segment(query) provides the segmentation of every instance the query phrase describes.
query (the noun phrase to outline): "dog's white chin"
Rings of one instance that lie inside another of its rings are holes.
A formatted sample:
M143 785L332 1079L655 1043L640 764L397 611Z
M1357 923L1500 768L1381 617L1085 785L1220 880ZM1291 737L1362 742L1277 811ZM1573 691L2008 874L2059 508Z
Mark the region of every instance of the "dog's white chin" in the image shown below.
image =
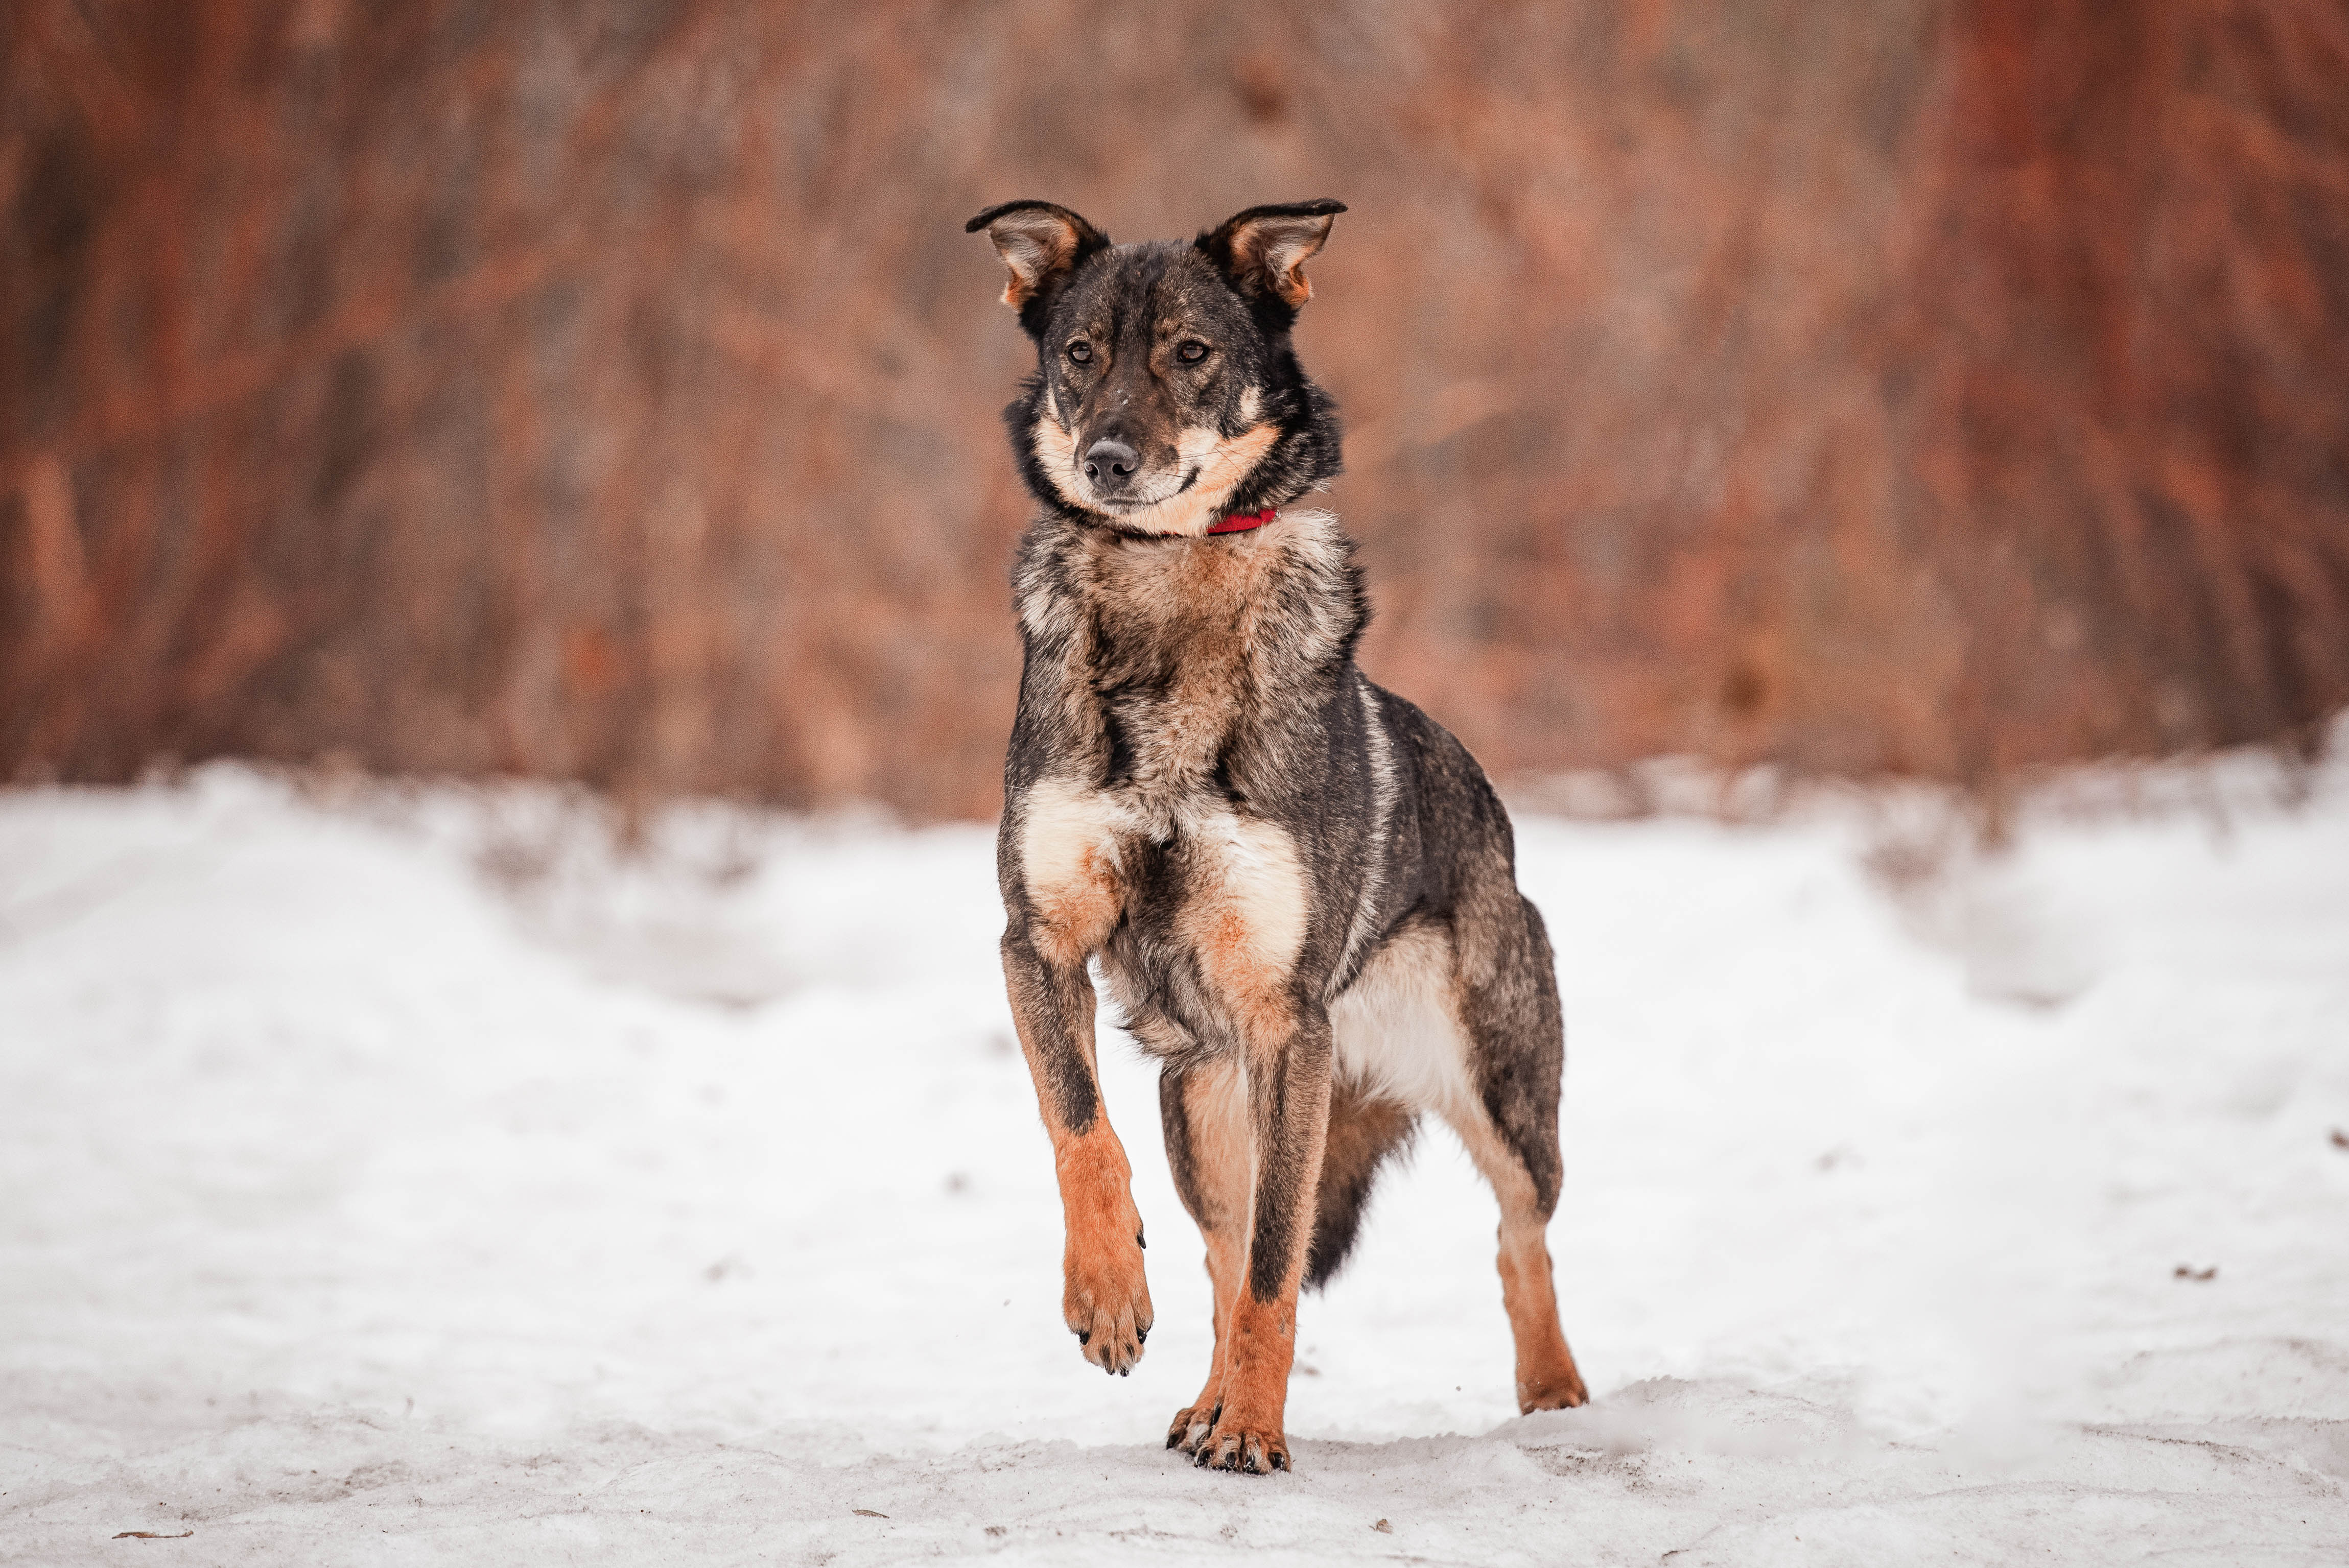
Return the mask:
M1055 488L1065 500L1123 532L1152 536L1202 534L1216 519L1215 510L1230 493L1232 483L1212 486L1196 484L1197 474L1166 476L1143 494L1107 498L1071 468L1052 473Z
M1220 514L1219 508L1230 492L1230 486L1210 489L1197 485L1154 501L1096 508L1104 520L1123 531L1152 536L1189 536L1204 534Z
M1104 499L1081 477L1070 432L1049 417L1037 422L1033 441L1037 456L1059 495L1071 504L1102 518L1123 531L1140 534L1203 536L1221 514L1224 504L1279 438L1279 428L1269 421L1231 438L1211 429L1185 430L1178 440L1178 451L1186 464L1182 474L1164 475L1159 494L1149 498Z
M1115 498L1102 497L1088 481L1083 487L1088 497L1087 508L1111 518L1118 518L1164 506L1183 494L1189 483L1188 477L1174 476L1152 484L1146 492L1128 494Z

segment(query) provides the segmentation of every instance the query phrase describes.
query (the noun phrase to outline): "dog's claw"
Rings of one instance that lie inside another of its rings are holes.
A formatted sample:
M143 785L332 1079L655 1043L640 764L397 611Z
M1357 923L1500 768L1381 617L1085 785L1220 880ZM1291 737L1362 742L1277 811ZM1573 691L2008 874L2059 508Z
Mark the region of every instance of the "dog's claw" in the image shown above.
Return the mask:
M1177 1445L1171 1431L1169 1447L1178 1446L1191 1455L1195 1467L1239 1474L1268 1475L1277 1471L1294 1472L1293 1460L1278 1430L1224 1429L1221 1425L1222 1412L1219 1407L1211 1420L1203 1411L1182 1434L1182 1441ZM1178 1421L1191 1412L1178 1413Z
M1166 1444L1167 1449L1180 1449L1187 1455L1195 1452L1207 1428L1206 1420L1197 1414L1195 1407L1178 1411L1168 1431Z

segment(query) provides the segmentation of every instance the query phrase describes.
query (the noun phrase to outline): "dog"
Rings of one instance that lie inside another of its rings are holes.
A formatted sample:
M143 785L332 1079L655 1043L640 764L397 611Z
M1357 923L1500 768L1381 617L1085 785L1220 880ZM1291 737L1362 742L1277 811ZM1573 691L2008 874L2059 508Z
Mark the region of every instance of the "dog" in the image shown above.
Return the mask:
M1094 964L1133 1037L1161 1062L1160 1112L1174 1186L1203 1235L1214 1297L1214 1357L1199 1397L1174 1415L1165 1440L1209 1468L1258 1473L1294 1468L1283 1425L1300 1287L1324 1285L1348 1255L1376 1177L1431 1111L1454 1128L1500 1201L1499 1266L1521 1411L1582 1405L1587 1392L1559 1324L1545 1230L1557 1201L1563 1032L1551 951L1538 911L1517 890L1506 811L1467 749L1415 706L1368 681L1353 659L1368 613L1362 576L1334 516L1294 504L1340 471L1340 430L1334 401L1300 369L1290 330L1311 289L1303 271L1346 208L1329 200L1250 208L1194 240L1118 245L1075 211L1041 201L1009 201L975 216L1009 272L1004 298L1036 346L1038 368L1005 412L1019 471L1041 511L1019 543L1012 584L1025 661L1007 763L997 862L1008 921L1000 947L1010 1006L1053 1150L1065 1225L1063 1316L1090 1363L1123 1376L1138 1362L1154 1319L1128 1158L1108 1119L1096 1072Z

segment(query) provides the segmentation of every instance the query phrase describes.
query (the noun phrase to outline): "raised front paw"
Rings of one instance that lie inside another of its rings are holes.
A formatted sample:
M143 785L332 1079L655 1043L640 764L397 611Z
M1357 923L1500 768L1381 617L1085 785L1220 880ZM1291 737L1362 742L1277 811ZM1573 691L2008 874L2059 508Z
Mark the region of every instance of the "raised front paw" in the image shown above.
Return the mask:
M1127 1375L1142 1357L1143 1345L1154 1320L1137 1226L1136 1236L1082 1243L1071 1236L1064 1262L1064 1320L1079 1341L1086 1359L1111 1374Z

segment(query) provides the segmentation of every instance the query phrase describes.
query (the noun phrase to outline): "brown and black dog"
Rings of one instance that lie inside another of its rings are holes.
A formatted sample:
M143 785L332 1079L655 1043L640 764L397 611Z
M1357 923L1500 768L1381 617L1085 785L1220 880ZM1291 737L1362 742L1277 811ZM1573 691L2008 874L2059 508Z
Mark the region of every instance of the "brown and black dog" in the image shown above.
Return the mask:
M1064 1317L1092 1363L1122 1375L1138 1360L1153 1318L1129 1165L1098 1090L1093 961L1134 1038L1160 1059L1164 1131L1176 1189L1204 1234L1215 1302L1215 1355L1198 1398L1175 1414L1166 1438L1206 1465L1259 1472L1291 1465L1283 1423L1300 1284L1322 1285L1345 1258L1377 1172L1431 1110L1454 1127L1501 1202L1499 1266L1523 1410L1581 1405L1586 1391L1560 1328L1545 1234L1561 1179L1557 1121L1564 1044L1551 954L1539 914L1515 885L1513 835L1505 810L1468 751L1418 708L1366 680L1352 657L1368 610L1350 544L1329 513L1290 505L1340 470L1335 406L1298 366L1289 330L1310 289L1302 271L1344 207L1325 201L1248 209L1195 241L1116 245L1080 215L1044 201L1012 201L978 215L1011 273L1004 296L1038 347L1038 369L1006 413L1021 472L1043 511L1022 540L1013 580L1025 656L999 845L1009 997L1053 1147L1066 1223Z

